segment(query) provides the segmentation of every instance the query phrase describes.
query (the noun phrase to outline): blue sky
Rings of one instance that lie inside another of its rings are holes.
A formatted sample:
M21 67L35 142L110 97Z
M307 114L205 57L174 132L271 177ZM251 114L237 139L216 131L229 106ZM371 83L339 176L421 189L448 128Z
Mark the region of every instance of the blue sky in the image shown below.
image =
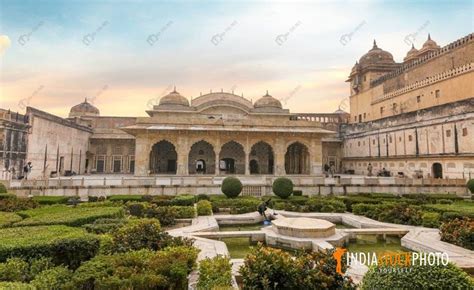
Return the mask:
M473 32L474 1L238 1L57 1L14 1L0 0L0 48L1 52L0 91L0 107L22 111L24 103L65 117L70 107L89 97L104 115L145 115L145 110L175 84L179 93L191 98L210 91L232 91L254 101L268 91L293 112L333 112L348 95L349 89L345 80L353 64L370 49L374 38L380 47L392 53L396 61L401 61L410 47L404 40L409 35L414 36L414 45L419 48L426 39L428 32L442 46ZM352 36L343 43L341 37L348 34Z

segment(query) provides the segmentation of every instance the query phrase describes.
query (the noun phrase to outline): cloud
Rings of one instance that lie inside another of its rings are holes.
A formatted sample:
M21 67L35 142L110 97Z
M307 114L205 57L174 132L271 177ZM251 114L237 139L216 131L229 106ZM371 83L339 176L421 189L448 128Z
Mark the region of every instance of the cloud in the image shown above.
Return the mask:
M6 35L0 35L0 56L2 56L10 46L11 44L10 38Z

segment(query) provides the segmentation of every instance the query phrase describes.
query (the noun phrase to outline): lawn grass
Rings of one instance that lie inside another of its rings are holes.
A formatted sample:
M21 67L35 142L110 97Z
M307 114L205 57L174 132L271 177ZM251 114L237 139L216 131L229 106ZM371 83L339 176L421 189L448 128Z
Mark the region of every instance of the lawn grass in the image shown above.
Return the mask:
M430 209L441 212L455 212L459 213L463 215L474 216L474 202L470 201L455 201L454 203L450 204L430 204L424 205L425 208Z
M122 217L124 213L122 207L74 207L62 205L53 205L19 212L17 213L26 219L14 224L14 226L52 225L59 224L71 226L79 226L90 223L100 218L111 218Z

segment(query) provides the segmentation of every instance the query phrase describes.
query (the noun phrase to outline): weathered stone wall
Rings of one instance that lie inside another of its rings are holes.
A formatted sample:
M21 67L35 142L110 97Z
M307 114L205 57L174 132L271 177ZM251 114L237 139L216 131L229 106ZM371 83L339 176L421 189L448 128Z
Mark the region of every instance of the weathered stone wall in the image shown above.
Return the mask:
M65 119L29 107L27 113L31 127L28 138L27 162L32 162L32 171L29 175L29 178L36 178L50 175L51 172L58 170L60 175L64 175L66 170L71 170L79 174L85 173L86 154L89 147L89 138L92 133L91 129L74 123Z

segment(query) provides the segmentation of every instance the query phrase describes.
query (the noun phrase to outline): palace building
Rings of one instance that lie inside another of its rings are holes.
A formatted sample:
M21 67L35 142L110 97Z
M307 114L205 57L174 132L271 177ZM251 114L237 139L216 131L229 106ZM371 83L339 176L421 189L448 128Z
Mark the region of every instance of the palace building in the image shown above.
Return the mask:
M243 175L281 176L285 175L320 176L325 165L331 166L337 173L366 174L368 165L372 164L374 174L384 169L394 176L449 178L467 178L474 173L474 34L470 34L445 46L439 46L430 36L419 50L412 46L402 62L396 62L391 53L380 48L374 40L372 48L357 61L347 78L350 88L350 114L340 110L333 113L292 113L282 106L281 102L267 93L254 102L232 93L216 92L193 98L182 95L175 90L160 99L159 104L147 111L148 117L125 117L101 116L99 109L86 100L71 108L68 118L62 118L28 106L25 116L5 110L0 111L0 155L5 174L15 177L22 176L22 166L30 161L33 167L29 177L36 178L77 174L127 174L136 176Z

